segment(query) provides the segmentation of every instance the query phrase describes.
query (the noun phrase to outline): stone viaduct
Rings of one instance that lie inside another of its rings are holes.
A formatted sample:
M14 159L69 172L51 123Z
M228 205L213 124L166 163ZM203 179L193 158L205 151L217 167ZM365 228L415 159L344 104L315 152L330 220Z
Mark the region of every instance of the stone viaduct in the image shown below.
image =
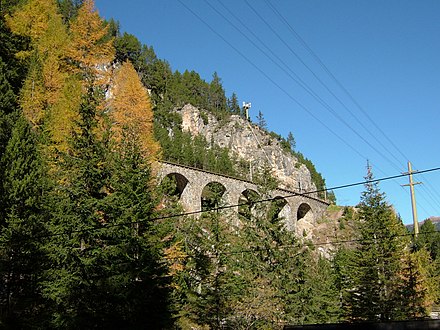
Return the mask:
M179 165L167 162L160 162L157 173L159 181L169 177L175 180L176 186L176 191L183 207L186 212L196 212L202 210L211 195L216 191L218 196L221 196L220 206L225 206L230 205L233 212L240 212L240 207L236 205L260 199L258 186L252 182L187 166ZM301 222L306 222L310 225L316 224L317 219L321 218L329 203L317 198L316 194L306 194L279 188L269 192L270 197L276 198L277 211L277 217L284 219L286 230L297 231L305 226L301 226Z

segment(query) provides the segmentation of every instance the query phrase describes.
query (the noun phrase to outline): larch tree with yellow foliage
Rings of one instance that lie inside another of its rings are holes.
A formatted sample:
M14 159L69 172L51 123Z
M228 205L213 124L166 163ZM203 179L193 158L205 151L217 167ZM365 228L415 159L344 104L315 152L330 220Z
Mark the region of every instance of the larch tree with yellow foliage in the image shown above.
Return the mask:
M48 143L50 147L63 151L67 150L67 138L71 133L75 121L79 119L78 112L82 90L78 78L70 75L65 65L69 41L69 37L67 29L58 10L57 2L53 0L30 0L17 8L7 21L10 28L15 34L30 37L31 50L19 52L16 56L27 62L30 68L20 94L20 104L25 116L34 126L39 127L49 135Z
M115 56L115 50L113 46L113 39L108 37L108 25L105 25L95 8L93 0L85 0L78 13L77 17L71 22L70 29L70 37L71 39L68 51L68 56L71 70L75 73L80 73L82 80L86 83L86 87L92 86L104 86L109 83L110 73L109 67Z
M148 92L141 82L133 66L130 62L124 62L116 71L114 77L114 86L110 103L110 116L115 139L119 143L125 139L125 147L138 148L142 157L151 162L157 159L159 155L159 143L154 139L153 132L153 114L150 99Z
M56 150L64 152L68 149L68 137L76 130L75 125L79 118L79 106L82 98L90 87L99 87L103 93L109 82L111 64L115 55L112 39L108 37L108 29L94 7L94 2L90 0L85 1L80 8L76 17L72 21L69 28L64 24L56 0L29 0L16 8L12 15L7 18L8 27L16 34L31 38L31 49L15 55L21 59L28 62L30 69L20 94L20 102L24 115L34 126L39 127L48 134L48 144L52 152Z
M68 35L61 16L58 12L56 1L52 0L31 0L16 9L12 16L7 18L8 27L16 34L30 38L31 49L17 53L16 56L30 64L30 69L21 92L20 103L26 117L33 125L40 125L44 119L48 108L58 102L62 91L66 75L62 70L60 65L66 49Z
M29 38L28 52L18 53L23 65L30 67L18 100L25 118L19 122L0 165L5 167L8 180L2 180L0 190L7 193L0 195L0 215L8 213L7 221L2 221L1 278L0 327L23 328L147 328L158 329L171 327L169 304L168 270L162 258L164 245L157 222L157 194L152 184L151 162L158 157L159 147L153 136L153 117L148 92L142 85L132 65L127 62L114 71L114 98L105 100L105 93L112 80L114 50L104 23L94 8L93 0L86 0L67 27L59 12L57 0L22 0L8 18L8 25L14 33ZM14 293L10 284L4 291L8 276L14 279ZM15 317L12 321L6 320L3 315ZM15 237L27 239L24 244ZM10 246L9 254L2 252ZM8 311L4 315L5 300ZM103 125L111 122L115 125Z

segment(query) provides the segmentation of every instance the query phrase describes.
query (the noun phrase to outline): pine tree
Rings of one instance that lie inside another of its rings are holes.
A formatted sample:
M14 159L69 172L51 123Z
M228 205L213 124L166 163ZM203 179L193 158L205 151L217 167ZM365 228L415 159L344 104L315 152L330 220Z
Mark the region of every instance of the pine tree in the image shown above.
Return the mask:
M440 241L440 233L430 219L426 219L420 228L420 235L418 236L418 240L417 245L421 247L426 249L429 253L432 261L431 267L429 267L431 277L437 280L437 285L435 289L435 303L440 306Z
M23 79L26 73L27 67L14 55L17 53L24 50L28 47L28 39L13 33L9 28L7 22L7 17L12 14L12 13L19 0L11 0L7 2L2 2L0 10L0 59L2 68L0 70L5 76L0 79L1 82L5 77L14 94L17 95L21 87ZM2 88L2 94L7 91ZM14 111L16 109L11 107L10 111ZM5 95L1 97L8 96L9 95Z
M114 45L116 50L116 54L115 58L117 62L122 63L126 61L130 61L132 63L137 63L141 54L142 46L140 42L134 35L124 32L122 36L115 38Z
M275 327L286 320L286 314L290 314L286 308L290 302L287 288L292 289L291 279L295 278L297 273L291 265L298 259L294 257L298 249L293 233L282 230L282 221L270 221L271 216L266 218L267 207L258 203L247 215L248 219L241 218L244 226L240 230L237 250L246 252L234 254L231 262L234 267L233 272L241 275L234 279L238 282L235 297L237 301L233 306L234 323L244 328L253 327L258 328ZM284 243L290 247L283 249ZM247 309L247 305L253 309Z
M166 254L167 262L171 266L170 271L173 276L172 282L173 294L173 306L177 325L182 328L195 327L218 328L230 310L228 302L228 291L225 284L227 275L229 271L224 267L225 257L224 253L227 248L227 238L229 231L219 214L209 212L198 219L192 218L178 218L174 220L172 235L173 241Z
M0 319L4 321L3 325L13 328L30 328L42 323L41 317L45 312L41 289L41 280L46 262L45 254L42 245L46 227L47 213L45 209L44 199L47 189L44 166L40 156L35 135L26 119L18 115L9 141L5 151L0 161L0 167L4 170L2 174L0 203L1 207L0 216Z
M230 99L228 99L227 104L228 102L228 107L229 111L231 114L240 115L241 111L238 101L238 100L237 96L235 92L233 92Z
M73 19L78 13L78 11L81 6L83 2L83 0L58 0L59 11L63 18L63 23L68 24L72 18Z
M407 251L403 260L403 266L400 274L402 281L400 288L401 300L401 314L400 318L405 319L416 319L425 318L429 316L433 304L439 296L438 289L438 282L439 278L435 274L434 266L428 251L423 247L413 251Z
M133 130L129 121L122 129L118 138L113 140L110 129L111 122L106 118L106 112L98 110L104 96L91 87L80 108L81 118L72 138L70 151L63 154L59 167L61 179L52 193L53 222L50 229L56 234L47 246L54 268L48 272L48 280L45 285L45 295L58 307L53 310L53 325L70 328L101 327L140 327L163 328L169 323L165 269L161 263L161 240L155 231L158 227L149 219L153 216L156 203L151 187L152 176L150 166L143 153L139 138L133 139Z
M119 146L118 151L113 154L114 165L111 177L111 186L113 191L106 199L103 211L108 220L122 225L114 228L114 236L119 238L122 242L113 242L120 251L116 258L127 259L127 264L121 267L118 275L120 279L117 284L117 288L124 297L119 307L126 320L124 327L135 328L141 328L147 326L153 328L162 328L169 325L170 320L169 291L168 287L169 279L165 276L167 270L164 265L162 256L165 248L163 240L167 233L162 224L150 219L156 214L155 210L157 203L155 190L152 185L153 180L151 164L144 156L141 145L137 145L137 140L132 140L132 134L123 134L122 140L118 142ZM124 304L130 300L130 306L125 308ZM121 236L121 229L127 232Z
M294 152L296 148L296 142L294 137L291 131L290 133L289 131L287 139L287 143L289 144L290 148L291 151Z
M117 296L111 295L104 299L105 292L112 292L111 275L113 271L110 260L117 263L122 261L110 255L115 252L108 235L103 231L93 229L106 224L106 217L104 212L105 198L110 190L109 183L110 174L108 149L105 140L99 138L96 133L97 121L96 115L97 95L91 90L81 105L79 127L72 138L69 153L62 153L59 166L54 174L54 181L58 183L50 193L51 219L50 230L53 235L46 246L53 268L47 272L47 280L44 286L45 296L57 306L52 312L52 322L55 327L79 328L103 322L110 316L111 301ZM113 322L122 322L114 315Z
M352 271L355 269L356 261L355 249L352 247L340 246L336 252L333 261L333 267L335 271L335 282L336 288L339 293L339 304L341 311L341 315L343 319L350 319L353 314L352 309L353 307L351 301L351 289L355 287L354 278Z
M209 108L216 112L224 112L226 109L226 101L225 92L222 85L220 77L218 76L217 72L214 72L209 88Z
M11 85L10 80L9 73L7 69L6 63L0 58L0 112L6 114L12 112L16 107L16 96Z
M263 114L260 110L258 113L257 120L257 124L260 128L265 129L267 129L267 124Z
M426 219L420 228L420 234L418 237L417 245L425 247L428 250L433 261L440 259L440 233L430 219Z
M11 134L13 124L13 120L14 114L10 114L17 108L16 100L16 96L10 83L7 70L6 65L0 57L0 158L4 153L5 149ZM0 168L0 178L3 178L3 170L4 169Z
M401 297L398 289L401 283L399 276L404 249L406 244L403 238L404 228L391 207L386 203L384 194L379 191L378 184L374 179L369 167L365 185L366 189L363 193L360 205L360 241L355 253L354 267L351 271L354 288L344 288L350 290L351 318L365 320L387 320L399 318L401 314L399 306Z

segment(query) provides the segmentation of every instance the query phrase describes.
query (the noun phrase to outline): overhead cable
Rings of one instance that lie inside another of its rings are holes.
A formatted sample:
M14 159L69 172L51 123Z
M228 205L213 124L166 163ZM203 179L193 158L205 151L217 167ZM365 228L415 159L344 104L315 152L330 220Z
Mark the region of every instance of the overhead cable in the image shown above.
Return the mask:
M42 238L66 235L70 235L76 233L88 232L124 226L146 223L154 221L162 220L179 217L185 217L209 212L226 210L242 206L249 206L249 204L257 204L280 200L280 197L272 197L256 200L249 203L249 202L220 206L204 210L200 210L167 215L157 217L153 217L141 220L117 223L107 223L91 226L84 228L69 230L64 230L59 232L35 237L36 238ZM341 185L323 189L300 193L294 193L281 197L285 199L301 196L310 198L309 195L313 195L321 192L338 190L366 184L391 180L392 180L410 175L408 173L402 173L402 174L375 179ZM412 174L414 175L432 172L440 170L440 167L438 167L416 172Z

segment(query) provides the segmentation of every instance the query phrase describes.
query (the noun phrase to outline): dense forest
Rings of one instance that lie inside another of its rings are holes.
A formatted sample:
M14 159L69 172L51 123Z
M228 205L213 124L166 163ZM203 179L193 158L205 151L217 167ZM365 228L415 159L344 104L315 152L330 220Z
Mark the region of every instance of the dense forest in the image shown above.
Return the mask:
M142 45L134 35L120 33L117 21L103 21L91 0L9 0L0 3L0 328L29 329L215 329L226 328L249 329L280 329L283 325L370 320L397 320L426 318L440 299L440 234L428 220L424 223L417 239L408 233L369 171L360 204L344 213L344 221L355 228L351 239L332 243L336 247L330 259L320 255L319 242L314 244L283 229L283 221L275 216L276 202L267 198L270 187L262 185L260 191L263 202L254 201L240 211L238 223L231 221L231 213L217 209L220 197L213 193L210 203L213 207L196 216L184 216L177 200L174 181L155 182L155 163L159 158L193 164L204 168L231 173L237 170L226 149L211 147L205 152L208 141L192 138L180 130L180 120L173 109L188 103L209 111L223 121L233 114L242 115L235 93L227 99L219 77L215 73L210 83L204 82L196 72L173 72L167 62L157 58L152 47ZM313 164L294 150L294 141L292 135L286 139L279 137L280 142L313 170ZM315 171L316 186L324 185L323 178Z

